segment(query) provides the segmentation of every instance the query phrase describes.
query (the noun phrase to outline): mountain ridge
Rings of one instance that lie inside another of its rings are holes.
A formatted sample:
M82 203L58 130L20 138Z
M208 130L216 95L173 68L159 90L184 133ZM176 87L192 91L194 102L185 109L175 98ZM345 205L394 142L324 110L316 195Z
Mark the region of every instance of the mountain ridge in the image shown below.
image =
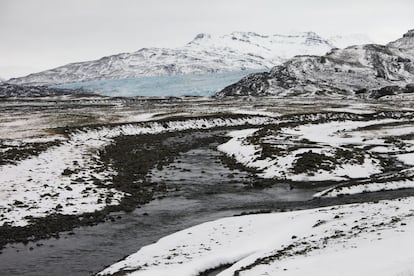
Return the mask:
M323 56L313 55L303 55L295 57L278 66L273 67L269 72L250 75L220 91L216 96L252 96L275 95L280 96L337 94L350 95L363 94L367 92L378 97L395 93L403 93L412 90L411 83L414 83L414 31L410 30L402 37L385 45L370 44L350 46L343 49L333 49Z
M129 53L121 53L100 58L96 60L72 63L22 77L9 79L8 83L23 85L50 85L106 79L118 79L151 76L186 74L197 74L246 70L269 69L298 54L323 54L336 46L326 39L313 32L307 32L288 35L262 35L252 32L234 32L226 35L215 37L211 35L202 33L197 35L194 39L182 47L176 48L143 48L137 51Z

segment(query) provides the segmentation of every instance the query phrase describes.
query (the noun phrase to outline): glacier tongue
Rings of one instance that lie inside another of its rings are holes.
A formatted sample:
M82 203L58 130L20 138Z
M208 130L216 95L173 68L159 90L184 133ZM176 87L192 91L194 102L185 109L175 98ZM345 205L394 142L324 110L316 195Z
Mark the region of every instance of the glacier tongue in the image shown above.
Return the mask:
M239 80L243 77L251 73L257 73L257 70L246 70L242 71L238 71L210 74L195 74L164 76L154 76L120 79L99 80L93 81L79 82L63 84L51 87L67 89L73 89L76 91L80 91L84 90L90 92L97 93L101 95L110 96L130 97L137 96L166 97L197 96L212 96L226 86Z

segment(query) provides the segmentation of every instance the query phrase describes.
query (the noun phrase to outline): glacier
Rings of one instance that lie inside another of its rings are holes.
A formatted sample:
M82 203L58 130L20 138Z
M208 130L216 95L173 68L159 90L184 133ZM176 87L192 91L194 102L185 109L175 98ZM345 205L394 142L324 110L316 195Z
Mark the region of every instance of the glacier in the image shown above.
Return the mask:
M259 70L244 70L242 71L217 73L201 74L176 75L168 76L154 76L120 79L98 80L83 82L77 82L58 85L53 87L57 88L72 89L82 89L86 91L95 93L106 96L119 97L147 96L162 97L187 96L213 96L216 92L250 74L260 72Z

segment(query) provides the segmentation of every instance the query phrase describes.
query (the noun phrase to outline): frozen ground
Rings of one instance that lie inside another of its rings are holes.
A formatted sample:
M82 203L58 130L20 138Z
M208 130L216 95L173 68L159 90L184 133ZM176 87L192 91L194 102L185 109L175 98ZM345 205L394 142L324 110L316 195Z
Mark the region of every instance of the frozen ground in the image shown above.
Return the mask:
M210 98L134 99L95 97L83 98L65 97L39 99L3 99L0 104L0 226L3 234L11 230L24 230L38 223L32 218L44 218L55 214L76 216L118 205L128 194L113 185L113 181L119 174L119 168L103 162L99 153L103 149L114 144L121 137L144 137L149 134L176 133L204 130L209 133L213 129L228 133L228 140L220 138L212 150L218 149L227 155L225 166L234 166L259 179L264 187L283 185L287 189L313 189L314 200L336 200L340 196L400 189L413 189L414 176L413 103L406 99L376 102L357 102L353 99L325 98L297 98L292 100L273 98L244 98L215 100ZM304 270L314 272L309 260L321 265L328 253L330 261L325 266L338 266L349 275L373 274L378 272L359 270L339 260L345 258L356 262L361 254L375 253L375 258L382 260L385 256L384 250L392 243L402 243L401 250L407 253L411 240L407 234L411 229L411 198L385 201L320 209L229 218L205 224L180 232L142 249L135 255L107 269L105 273L133 269L135 273L149 275L164 275L166 269L171 273L179 271L179 275L191 275L226 264L235 264L221 272L226 275L247 266L239 273L248 275L273 274L279 269L292 275L303 275ZM389 275L410 275L412 269L408 253L394 255L381 263ZM187 172L195 177L198 170ZM394 264L398 262L402 263L399 269ZM164 177L160 183L170 181Z
M55 146L36 156L11 165L0 166L0 181L4 183L0 189L0 225L24 226L34 217L43 217L54 213L65 214L80 214L99 210L108 205L115 205L124 194L106 186L110 186L112 177L117 172L101 168L99 158L96 154L98 150L111 143L111 139L119 136L153 134L165 132L176 132L194 129L208 129L220 127L242 126L246 124L253 125L260 125L274 123L274 119L263 117L242 117L234 119L230 118L226 119L219 118L195 119L169 121L164 123L155 122L143 124L130 124L112 127L102 127L95 129L87 129L76 130L69 134L68 140L60 145Z
M232 265L217 275L333 275L392 275L411 275L414 271L414 258L412 254L414 221L413 197L397 200L340 206L282 213L251 215L221 219L189 228L166 237L151 245L144 247L136 253L102 271L100 275L110 275L121 271L128 275L197 275L207 270L225 265Z
M340 183L335 186L315 195L316 197L325 196L334 196L414 187L412 166L413 162L414 141L413 137L414 131L412 113L381 114L361 116L355 115L352 117L343 113L317 115L321 118L308 123L283 126L283 117L277 126L267 126L263 128L248 129L229 132L231 139L217 148L245 166L257 170L257 174L261 177L274 179L278 181L308 182L310 183L332 181Z
M166 237L102 271L101 275L110 275L120 272L130 275L163 275L167 274L196 275L219 267L220 275L277 275L282 273L288 275L331 275L333 270L343 275L412 275L414 271L414 260L411 253L413 242L410 231L414 230L412 197L401 199L282 213L254 215L222 219L189 228ZM404 112L384 112L380 105L360 104L354 106L325 108L329 113L324 113L296 116L279 114L278 123L229 132L229 141L217 147L243 166L256 170L258 176L275 180L312 185L319 182L328 188L314 195L317 197L330 197L388 190L414 188L413 175L413 113L408 107ZM308 152L317 154L317 158L312 158L298 170L298 159Z

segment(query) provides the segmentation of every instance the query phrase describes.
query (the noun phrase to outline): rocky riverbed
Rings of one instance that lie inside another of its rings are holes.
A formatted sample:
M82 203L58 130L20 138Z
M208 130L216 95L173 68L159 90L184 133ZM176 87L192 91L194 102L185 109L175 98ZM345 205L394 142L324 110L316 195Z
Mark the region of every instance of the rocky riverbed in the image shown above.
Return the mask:
M193 98L148 99L142 98L111 98L91 96L60 96L56 97L18 99L7 98L0 101L0 179L2 186L0 193L0 244L3 248L0 257L1 274L18 275L58 274L70 270L72 275L90 275L163 236L196 224L221 217L260 212L277 212L338 204L396 198L413 194L412 178L413 152L413 104L406 100L358 101L354 99L322 98L307 99L247 98L227 99Z

